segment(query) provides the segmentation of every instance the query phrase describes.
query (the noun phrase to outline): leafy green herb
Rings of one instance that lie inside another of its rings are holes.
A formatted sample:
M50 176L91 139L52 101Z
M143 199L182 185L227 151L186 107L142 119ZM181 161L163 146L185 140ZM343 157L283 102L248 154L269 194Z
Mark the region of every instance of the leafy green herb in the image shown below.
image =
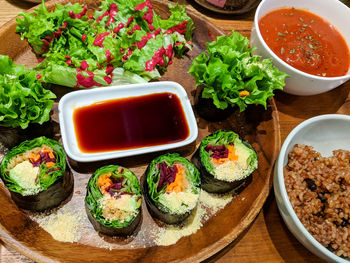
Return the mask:
M43 2L33 13L20 13L16 21L17 25L17 32L31 44L36 54L40 55L45 59L36 67L45 82L71 87L83 87L87 88L101 86L143 82L159 78L161 72L165 71L173 53L181 58L185 52L191 48L191 40L194 27L192 19L186 14L184 6L174 5L169 5L171 16L167 19L163 19L155 13L149 0L104 0L99 10L95 11L93 18L88 18L85 7L78 4L56 5L55 11L49 12ZM147 63L151 61L156 52L162 49L169 49L168 53L162 55L163 60L154 63L154 67L146 68ZM145 15L153 17L153 21L150 25L145 19Z
M261 56L250 56L254 48L249 48L249 40L233 30L231 35L223 36L219 36L216 41L207 43L207 52L201 54L194 59L189 71L196 80L196 85L203 85L203 90L202 97L212 99L215 106L220 109L225 109L230 105L232 106L237 105L240 109L240 111L244 111L249 104L261 104L266 108L266 101L274 95L273 91L277 89L283 90L284 82L287 75L273 66L271 60L267 59L261 60ZM250 95L244 96L240 96L240 91L248 91Z
M20 127L23 129L27 128L30 123L37 123L41 124L49 120L49 114L53 105L56 96L51 91L44 88L40 79L38 81L36 72L24 66L17 65L7 56L0 55L0 126L11 127Z
M282 46L280 51L281 55L283 55L285 51L283 47Z

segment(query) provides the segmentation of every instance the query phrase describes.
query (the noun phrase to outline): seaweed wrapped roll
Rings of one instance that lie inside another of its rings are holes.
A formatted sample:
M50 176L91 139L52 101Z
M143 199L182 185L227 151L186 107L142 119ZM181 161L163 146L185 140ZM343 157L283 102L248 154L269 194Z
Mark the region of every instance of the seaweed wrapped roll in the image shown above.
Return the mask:
M54 140L43 137L39 137L32 140L23 142L19 145L11 149L5 156L0 165L1 177L5 185L9 189L12 198L19 207L30 210L40 211L58 206L64 200L69 196L73 189L73 176L69 169L66 170L66 155L61 144Z
M195 208L199 200L200 188L200 179L199 172L197 169L191 162L175 153L171 154L165 154L154 159L149 165L146 171L144 184L145 200L151 215L168 224L176 224L180 223L188 217Z
M227 131L219 130L214 133L204 138L196 152L192 157L192 161L198 168L201 174L201 184L203 189L208 192L215 193L225 193L238 187L248 179L249 175L258 167L257 154L251 145L245 141L241 140L237 134L232 131Z
M85 204L87 215L95 230L110 236L118 235L123 236L128 236L135 230L139 223L141 218L141 203L142 199L140 186L136 175L128 169L117 165L109 165L100 168L94 172L87 185L87 193L85 199Z

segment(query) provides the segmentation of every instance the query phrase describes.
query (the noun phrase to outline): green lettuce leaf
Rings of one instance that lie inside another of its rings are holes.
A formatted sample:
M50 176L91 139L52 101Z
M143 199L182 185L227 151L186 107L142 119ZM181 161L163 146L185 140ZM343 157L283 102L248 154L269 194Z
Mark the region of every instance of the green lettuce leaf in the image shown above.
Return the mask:
M23 129L27 128L30 123L37 123L41 124L49 120L49 114L53 105L56 96L49 90L45 89L42 85L41 80L36 79L37 73L33 70L29 69L24 66L17 65L7 56L0 55L0 125L7 127L20 127Z
M280 71L272 65L271 60L267 59L261 60L261 56L251 56L251 52L255 49L249 47L249 40L233 30L231 35L223 36L219 36L216 41L207 44L207 52L201 54L194 59L189 71L196 80L196 85L203 86L202 98L212 99L215 106L220 109L225 109L229 106L238 106L240 111L244 111L249 104L258 104L262 105L266 108L268 99L274 96L274 90L282 90L285 84L285 79L288 75Z

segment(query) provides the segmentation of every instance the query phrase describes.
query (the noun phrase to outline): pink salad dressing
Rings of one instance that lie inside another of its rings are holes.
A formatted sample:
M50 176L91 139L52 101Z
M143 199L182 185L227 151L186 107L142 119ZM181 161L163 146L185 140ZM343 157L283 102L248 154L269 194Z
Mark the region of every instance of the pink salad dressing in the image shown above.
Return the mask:
M106 70L107 71L105 71L107 75L110 75L113 71L114 67L113 66L109 64L108 66L107 64Z
M89 68L89 65L88 64L85 60L81 62L81 66L79 67L83 70L87 70L85 69Z
M72 11L69 11L69 16L73 19L81 19L83 15L84 16L86 14L87 10L87 7L86 4L83 8L83 9L80 13L76 14Z
M170 61L172 54L172 48L173 50L172 44L169 44L167 48L162 47L156 51L151 60L147 61L145 65L146 67L145 71L153 71L157 65L163 66L165 65L165 61L163 55L164 55L169 58Z
M115 22L115 17L118 12L117 5L116 3L112 3L110 6L109 14L109 18L106 25L108 26L113 23Z
M167 30L166 31L167 34L171 34L172 33L177 32L181 34L184 34L186 32L186 28L188 21L184 20L186 21L184 21L180 24L172 27Z
M77 80L77 86L76 84L75 88L83 87L86 88L90 88L94 86L101 86L101 84L96 82L93 78L94 78L94 74L92 72L88 71L85 72L88 74L88 77L84 77L80 72L81 71L78 67L77 70L77 76L76 74Z
M106 36L107 36L111 33L109 32L102 32L104 33L100 33L95 39L92 45L95 46L105 47L103 45L103 43L104 41Z
M109 49L108 48L105 52L106 58L106 62L109 63L115 58L113 57L112 56L112 55Z
M126 26L122 23L119 23L120 24L116 25L118 26L113 29L113 32L117 34L120 30L121 29L125 27Z
M136 43L136 44L139 49L143 48L147 43L149 39L154 38L152 39L156 39L156 37L159 33L160 35L161 30L160 28L158 29L152 33L147 32L147 35L142 37L141 39L142 40Z
M132 17L128 18L128 19L126 27L130 27L129 26L132 22L134 19L134 17Z
M142 18L147 22L149 27L150 31L152 31L156 28L152 25L153 21L153 8L151 2L148 0L144 1L146 2L136 5L134 12L135 11L140 11L144 9L146 7L148 7L148 9Z

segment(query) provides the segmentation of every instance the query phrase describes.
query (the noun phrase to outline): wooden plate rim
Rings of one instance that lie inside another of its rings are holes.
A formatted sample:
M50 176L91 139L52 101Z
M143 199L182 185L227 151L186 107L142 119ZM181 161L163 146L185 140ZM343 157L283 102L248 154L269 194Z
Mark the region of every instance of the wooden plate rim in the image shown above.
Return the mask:
M201 261L212 256L220 251L232 242L247 229L259 213L268 196L269 193L272 186L272 173L274 164L277 157L278 151L281 145L281 138L280 131L279 116L276 104L273 98L269 101L272 108L272 115L274 127L274 146L273 155L271 159L271 165L267 173L269 174L268 179L259 195L258 195L249 211L242 219L240 223L240 227L238 231L232 231L218 241L203 249L195 255L180 261L185 262ZM1 239L5 244L14 249L23 255L37 262L58 262L44 255L42 251L29 249L19 241L13 238L4 227L0 223L0 235ZM206 17L190 6L186 6L186 11L189 15L194 16L204 21L208 25L213 28L222 35L224 35L223 31ZM15 26L16 17L10 20L2 26L0 28L0 35ZM45 4L50 6L67 1L68 0L53 0ZM156 0L152 0L152 2L157 2L161 4L167 4L167 1ZM32 12L40 5L36 5L25 12ZM2 184L1 188L5 188Z

